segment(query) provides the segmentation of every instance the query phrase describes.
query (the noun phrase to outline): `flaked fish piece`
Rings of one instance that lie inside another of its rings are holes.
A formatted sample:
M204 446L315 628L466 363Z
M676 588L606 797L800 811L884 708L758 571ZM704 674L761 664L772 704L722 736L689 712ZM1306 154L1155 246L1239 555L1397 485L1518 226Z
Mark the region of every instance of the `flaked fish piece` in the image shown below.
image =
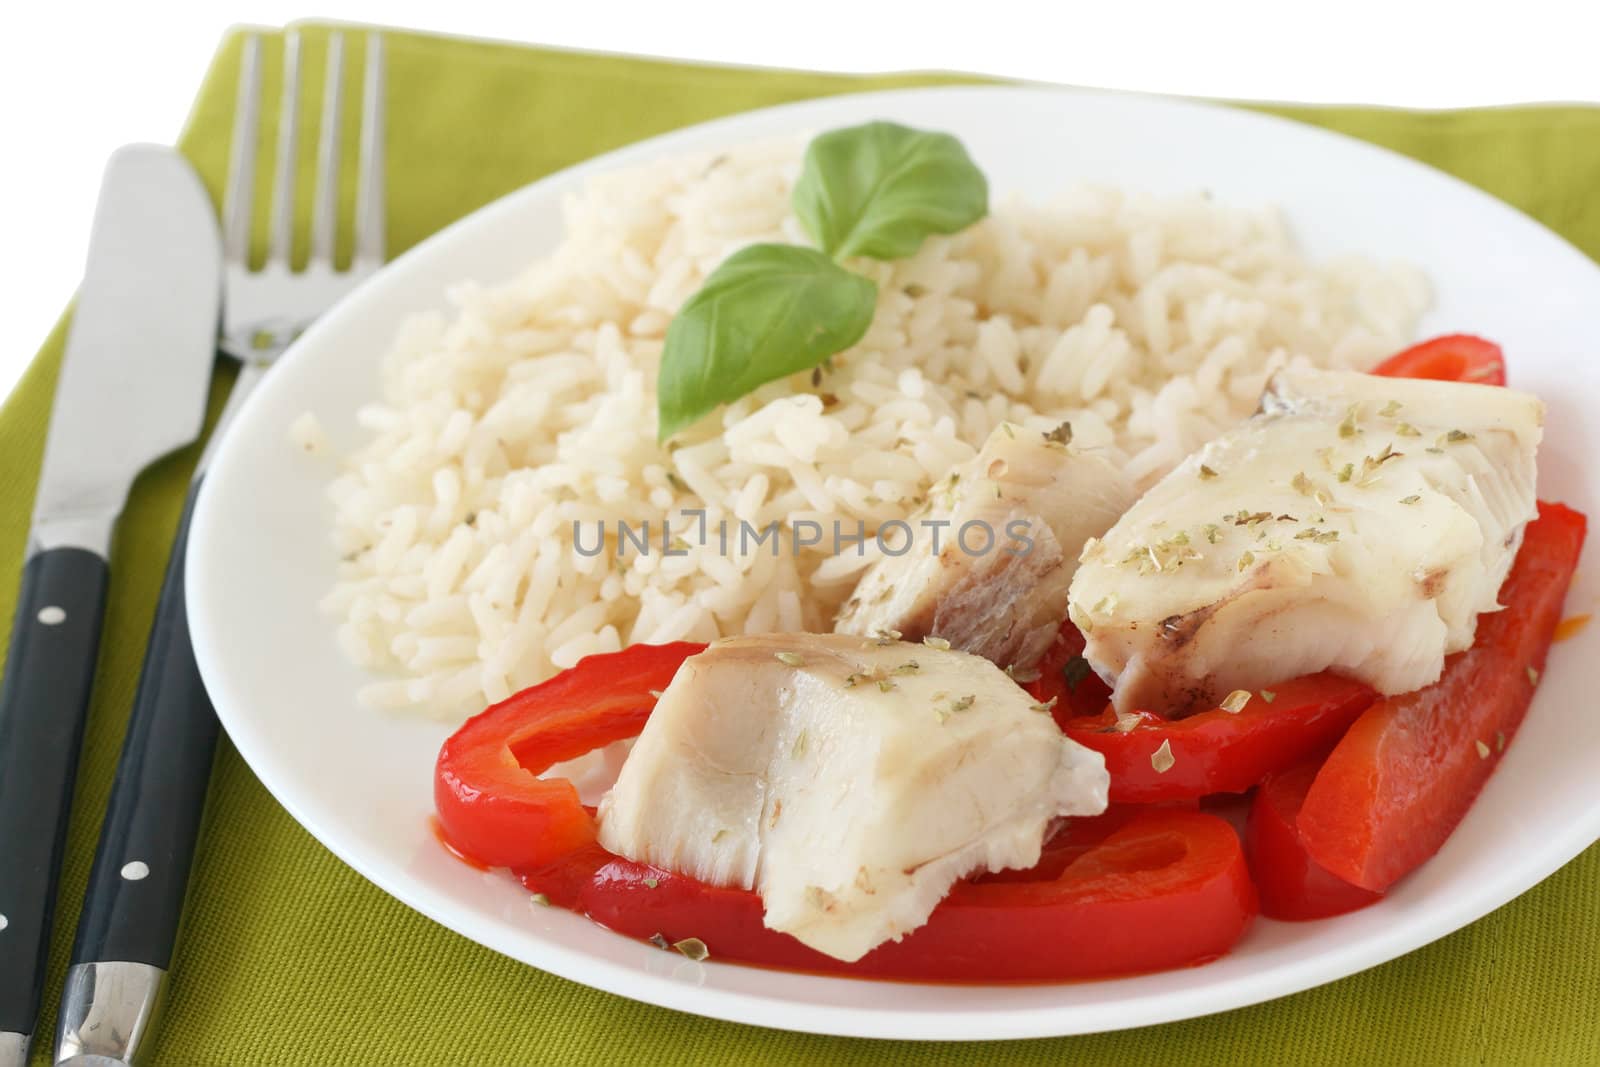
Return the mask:
M1000 665L1026 671L1045 653L1065 614L1068 589L1083 543L1105 532L1136 497L1131 482L1103 452L1072 447L1067 429L1046 435L1003 423L975 455L932 489L927 511L910 519L914 539L902 554L884 556L865 573L836 619L835 632L862 634L897 633L912 641L933 635Z
M1071 588L1070 615L1086 636L1085 658L1113 688L1117 708L1179 711L1213 703L1235 689L1251 690L1306 673L1331 668L1390 694L1421 688L1439 678L1445 655L1471 646L1479 613L1498 609L1497 594L1518 549L1523 528L1535 515L1535 459L1544 409L1537 397L1505 388L1293 368L1272 378L1257 416L1192 455L1145 494L1102 538L1087 547Z
M1103 811L1109 784L1101 756L1065 738L1046 711L989 661L962 653L902 642L843 635L783 634L724 639L684 663L661 698L600 809L600 843L615 853L717 884L756 889L765 904L765 924L846 962L919 927L956 880L972 872L1032 866L1054 819Z

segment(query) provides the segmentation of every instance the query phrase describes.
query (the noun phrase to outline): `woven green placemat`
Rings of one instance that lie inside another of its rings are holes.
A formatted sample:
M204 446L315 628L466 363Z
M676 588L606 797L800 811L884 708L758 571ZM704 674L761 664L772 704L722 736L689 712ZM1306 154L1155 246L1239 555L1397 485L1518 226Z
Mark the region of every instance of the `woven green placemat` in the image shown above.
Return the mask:
M220 750L171 1000L155 1052L160 1062L178 1064L718 1064L822 1062L843 1064L1424 1063L1600 1063L1600 923L1600 850L1591 850L1534 890L1473 926L1392 963L1300 995L1212 1017L1121 1033L1001 1044L924 1044L820 1038L703 1020L599 993L500 957L414 914L345 867L288 818L225 742ZM389 247L401 251L452 220L542 175L639 138L719 115L818 95L950 81L934 74L863 78L700 66L551 51L397 33L389 36ZM1456 174L1530 213L1593 256L1600 256L1600 109L1551 107L1425 114L1365 109L1266 109L1382 144ZM152 467L134 488L113 559L113 587L62 884L48 1003L53 1012L171 535L197 448ZM0 414L0 486L9 505L0 526L0 558L20 560L63 334L58 327ZM240 49L235 35L224 41L197 100L181 145L220 199ZM325 27L305 26L310 122ZM16 570L0 577L0 605L15 600ZM272 36L266 66L271 102L279 39ZM42 1063L55 1022L49 1014L40 1025Z

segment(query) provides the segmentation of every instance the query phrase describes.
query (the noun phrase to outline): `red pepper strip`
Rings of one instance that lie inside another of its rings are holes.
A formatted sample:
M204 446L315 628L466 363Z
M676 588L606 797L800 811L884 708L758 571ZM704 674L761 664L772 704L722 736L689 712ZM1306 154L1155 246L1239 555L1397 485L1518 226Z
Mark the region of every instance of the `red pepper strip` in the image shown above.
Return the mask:
M1394 377L1464 382L1502 386L1506 385L1506 371L1501 347L1492 342L1470 335L1459 334L1443 336L1421 343L1403 351L1385 361L1373 370L1373 374Z
M1092 670L1082 655L1086 644L1084 636L1070 620L1063 620L1056 636L1038 665L1039 677L1023 687L1041 703L1048 704L1053 700L1052 713L1063 728L1073 716L1098 714L1110 699L1110 689Z
M764 926L762 902L754 891L710 886L677 874L611 856L596 845L544 869L524 872L524 885L620 933L643 939L658 935L670 943L695 937L707 944L712 958L831 974L959 982L1010 980L1053 981L1155 971L1205 962L1224 954L1242 935L1258 907L1236 832L1216 816L1169 807L1113 815L1109 824L1098 819L1073 820L1026 882L1007 877L958 884L925 924L898 942L881 945L853 964L832 959Z
M1329 749L1377 696L1369 687L1326 671L1274 685L1271 702L1258 690L1237 714L1218 708L1171 721L1148 712L1138 712L1139 722L1125 733L1116 729L1116 712L1108 709L1098 716L1073 718L1065 724L1068 737L1103 754L1110 777L1110 798L1113 803L1142 803L1248 790L1269 773L1284 770ZM1159 771L1151 760L1164 743L1173 758L1171 766Z
M1309 790L1297 821L1308 854L1337 877L1371 890L1383 890L1433 855L1464 816L1527 712L1584 541L1586 517L1561 505L1540 503L1538 519L1527 526L1520 551L1499 596L1506 609L1479 616L1474 646L1448 659L1440 681L1424 689L1378 701L1358 719L1326 761Z
M684 659L705 649L703 644L682 642L660 646L636 645L617 653L591 656L549 680L518 693L469 720L441 748L435 767L435 803L441 829L449 845L470 859L491 866L521 867L545 863L595 840L594 818L582 807L575 786L568 780L536 777L550 766L639 733L655 704L653 692L665 689Z
M1250 810L1244 839L1247 858L1260 896L1262 913L1270 918L1286 920L1310 920L1341 914L1362 908L1382 898L1382 894L1349 884L1321 867L1307 854L1296 825L1298 813L1321 763L1311 762L1283 773L1269 776L1256 791Z

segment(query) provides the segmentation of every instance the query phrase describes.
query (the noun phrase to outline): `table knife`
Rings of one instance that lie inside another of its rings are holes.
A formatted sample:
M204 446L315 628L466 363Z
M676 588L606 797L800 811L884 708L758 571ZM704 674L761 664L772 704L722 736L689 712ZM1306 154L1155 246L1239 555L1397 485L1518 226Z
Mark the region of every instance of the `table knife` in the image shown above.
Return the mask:
M41 1001L55 893L107 591L113 529L134 479L148 464L199 436L214 358L221 293L221 242L210 199L192 169L173 149L134 145L115 152L106 169L93 224L87 267L70 328L50 422L0 698L0 1055L0 1067L25 1064Z

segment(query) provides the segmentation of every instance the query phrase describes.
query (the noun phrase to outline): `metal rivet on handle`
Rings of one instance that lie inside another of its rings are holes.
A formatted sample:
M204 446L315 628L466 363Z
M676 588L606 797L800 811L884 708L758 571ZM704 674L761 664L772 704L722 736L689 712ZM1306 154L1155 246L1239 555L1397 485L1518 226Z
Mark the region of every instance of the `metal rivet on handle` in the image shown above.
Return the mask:
M9 925L8 919L2 914L0 914L0 931L4 931Z
M150 873L148 865L141 861L131 861L122 867L120 876L129 881L139 881L145 879Z
M50 605L41 609L36 616L41 624L53 626L65 621L67 614L60 606Z

